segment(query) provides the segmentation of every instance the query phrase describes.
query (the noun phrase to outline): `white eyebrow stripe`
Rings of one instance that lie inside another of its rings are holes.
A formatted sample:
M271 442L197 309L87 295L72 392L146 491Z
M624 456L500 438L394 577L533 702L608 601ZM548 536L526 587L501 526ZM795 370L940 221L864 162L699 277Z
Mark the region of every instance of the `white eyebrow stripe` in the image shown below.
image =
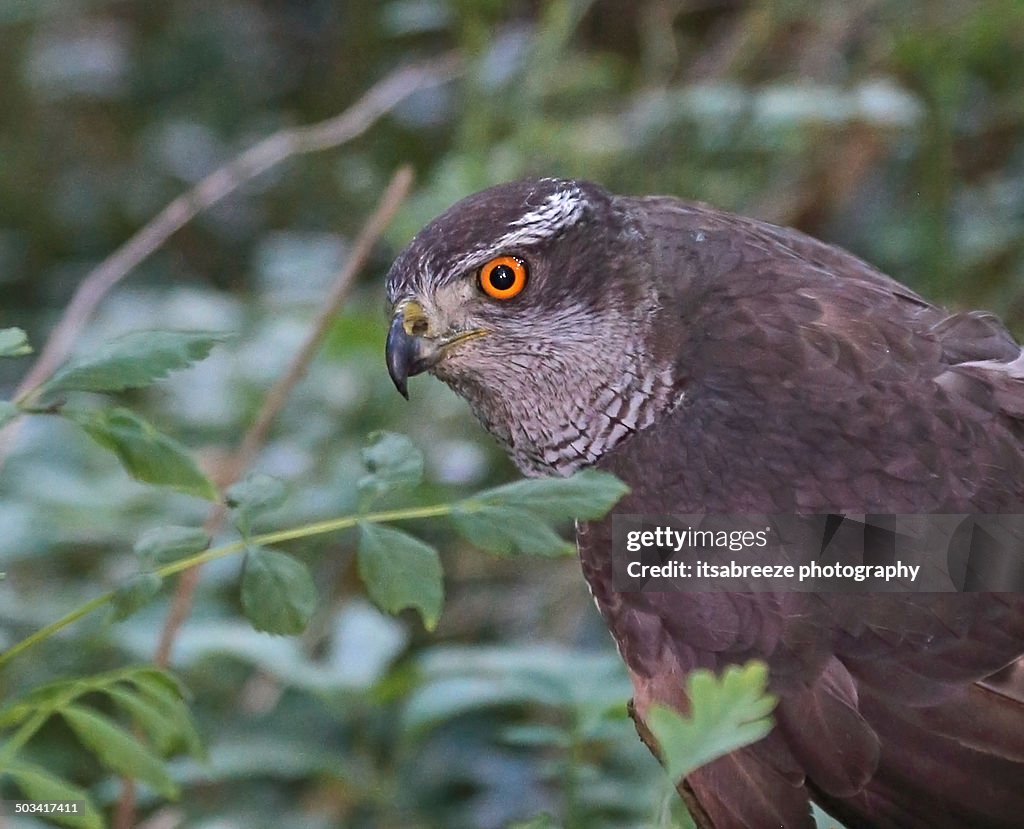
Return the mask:
M495 245L512 244L520 235L535 236L539 239L549 238L563 228L576 222L582 214L586 201L576 186L555 191L543 204L525 214L513 223L511 232L498 241Z
M578 187L573 186L555 191L540 205L514 221L509 231L493 242L476 248L450 265L449 272L454 275L463 272L479 262L486 261L486 257L520 246L535 244L555 236L566 228L576 223L582 216L587 203Z

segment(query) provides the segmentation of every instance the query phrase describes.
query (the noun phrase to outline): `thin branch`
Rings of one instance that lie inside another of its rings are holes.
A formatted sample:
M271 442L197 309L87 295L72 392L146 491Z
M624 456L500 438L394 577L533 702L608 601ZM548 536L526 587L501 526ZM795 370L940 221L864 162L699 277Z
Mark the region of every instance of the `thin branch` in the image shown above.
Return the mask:
M257 415L234 454L223 466L216 480L221 491L237 481L265 445L270 428L286 404L291 393L306 371L328 332L352 286L356 276L366 264L376 243L409 193L414 178L408 166L397 171L359 235L353 250L334 282L326 300L304 342L285 372L269 390ZM200 566L196 564L184 570L178 582L167 617L161 631L153 660L156 665L166 668L177 635L190 611L200 575ZM115 829L129 829L135 824L135 787L132 779L124 778L115 813ZM203 527L211 536L219 529L225 516L225 505L218 504L212 508Z
M23 398L47 379L69 354L76 340L106 294L169 239L173 234L198 215L262 173L291 157L336 147L364 133L369 127L416 91L436 86L458 76L462 68L457 56L450 54L436 60L395 71L370 88L356 103L340 114L324 121L303 127L284 129L264 139L203 179L190 190L177 198L83 279L34 363L17 388L15 398ZM22 419L18 419L0 430L0 467L13 444Z
M236 456L237 465L241 470L248 466L265 443L268 430L284 406L289 395L302 376L332 325L358 273L369 259L373 246L390 223L402 202L406 199L413 183L412 168L404 167L396 172L380 200L376 209L362 229L353 251L329 292L326 303L315 321L315 325L284 376L270 390L256 419L244 437Z
M262 173L292 157L333 148L355 138L416 91L439 85L458 76L462 68L456 55L448 55L440 59L393 72L369 89L355 104L337 116L309 126L282 130L264 139L200 181L170 204L83 279L37 358L17 388L14 397L22 400L47 379L67 356L104 296L192 219ZM284 377L271 389L257 418L218 483L224 488L234 482L263 446L270 427L308 365L369 252L411 187L412 173L406 168L395 175L372 218L368 221L311 334ZM200 573L197 566L181 575L154 657L155 664L166 665L177 632L189 612ZM115 827L129 829L135 823L135 790L132 781L125 779L115 813ZM0 468L13 446L22 421L18 419L0 430ZM212 534L224 520L224 506L213 508L204 525Z
M409 192L412 182L412 171L406 167L397 172L382 196L374 213L366 222L346 263L333 285L326 301L305 341L286 371L268 392L254 421L244 436L236 453L223 466L217 482L222 490L236 482L264 445L270 427L279 415L292 391L305 372L336 317L357 273L363 268L376 242ZM175 635L188 612L198 576L198 569L192 569L183 575L173 600L171 611L165 623L153 661L161 667L166 666ZM204 527L210 535L218 530L224 515L224 506L218 505L213 508Z
M367 523L388 523L436 518L449 515L457 510L461 512L475 512L488 508L486 503L467 498L459 501L357 514L351 514L260 534L245 540L231 541L175 561L154 570L153 574L163 579L182 572L190 572L201 565L245 550L249 545L266 546L332 533ZM92 599L20 641L0 654L0 668L6 667L12 660L62 631L87 615L113 601L118 593L115 589Z

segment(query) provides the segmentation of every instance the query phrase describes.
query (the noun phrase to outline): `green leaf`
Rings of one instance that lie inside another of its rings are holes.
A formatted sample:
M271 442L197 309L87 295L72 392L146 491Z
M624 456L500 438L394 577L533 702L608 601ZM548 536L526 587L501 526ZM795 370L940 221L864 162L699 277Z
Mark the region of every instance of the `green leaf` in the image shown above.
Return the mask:
M203 757L203 747L192 723L190 714L183 700L186 690L173 675L150 666L132 666L87 677L61 680L36 687L0 710L0 727L8 728L33 716L48 717L76 707L76 702L85 695L95 693L106 695L131 713L160 749L183 749L197 757ZM146 752L146 747L140 744L134 750Z
M5 425L20 414L19 408L14 404L8 401L0 401L0 427Z
M652 706L645 721L659 744L664 764L672 780L677 781L697 768L734 750L757 741L769 733L773 725L770 714L778 700L767 691L768 670L764 663L753 661L743 666L730 666L718 677L708 670L701 669L690 672L687 682L687 695L690 702L689 716L684 717L672 709L659 705Z
M77 812L55 812L47 814L47 819L65 826L76 827L83 829L103 829L104 823L102 816L90 799L86 791L66 781L35 765L20 762L4 769L13 779L27 799L38 802L75 801L80 804Z
M209 500L217 500L218 494L212 482L198 469L186 448L132 412L122 408L90 412L65 410L64 414L89 434L96 442L115 453L130 475L140 481L165 486Z
M169 563L184 557L198 553L206 549L210 543L210 536L201 528L167 525L147 530L137 541L134 546L134 551L139 558L148 565Z
M148 665L134 666L118 674L118 678L136 684L140 689L151 690L161 696L178 701L186 700L189 696L188 690L176 676L168 671Z
M107 392L148 386L172 371L184 368L206 357L214 346L227 338L223 334L203 332L167 331L138 331L127 334L101 346L95 353L74 358L57 371L42 387L41 392L45 394L67 391L84 391Z
M371 444L361 451L362 459L369 473L357 481L357 488L365 503L381 495L396 489L415 486L423 479L424 459L421 451L404 435L388 432L375 432L370 436Z
M546 523L530 512L515 507L494 505L474 509L467 505L455 505L451 513L452 519L459 533L476 546L499 555L519 553L552 557L571 554L576 550L575 545L562 538Z
M150 602L160 591L162 584L162 579L156 573L138 573L127 580L115 590L112 601L114 621L123 621Z
M250 548L245 556L241 595L243 608L248 619L256 630L277 634L292 635L300 633L305 629L317 606L317 592L308 568L302 563L288 555L263 548Z
M0 729L6 729L26 719L34 710L32 706L25 704L23 700L19 700L3 706L0 710Z
M443 603L443 573L438 553L433 547L402 531L368 523L360 523L360 538L358 552L358 571L370 597L383 610L392 614L409 607L417 609L427 630L432 630L438 621Z
M227 491L225 497L226 503L234 512L236 520L247 535L253 517L271 511L281 505L287 496L287 491L284 483L278 479L261 473L253 473L231 486Z
M410 695L403 713L405 729L421 731L473 711L495 706L539 706L557 710L573 710L573 730L585 729L592 710L600 710L602 720L609 709L626 715L621 701L629 696L630 684L620 660L612 653L595 654L553 646L505 644L501 647L437 647L422 655L417 666L418 685ZM578 742L580 733L573 738Z
M157 704L145 698L138 691L116 686L106 689L106 694L131 716L134 724L147 734L159 754L167 756L186 747L186 742L182 737L176 721L165 714Z
M628 487L613 475L595 470L585 470L566 478L534 478L521 480L489 490L467 499L467 503L482 503L490 505L519 507L550 521L574 519L588 520L602 517L629 491Z
M32 349L28 342L26 333L21 328L11 327L13 328L0 329L0 357L10 357L23 356L32 353Z
M167 720L174 723L179 740L181 749L198 758L205 758L205 750L200 737L195 727L185 700L186 690L172 675L154 668L144 668L133 673L128 679L149 702L159 709Z
M160 759L129 733L106 717L79 706L72 705L62 709L60 713L82 743L94 753L105 766L122 775L146 783L167 798L177 798L178 788L166 771Z

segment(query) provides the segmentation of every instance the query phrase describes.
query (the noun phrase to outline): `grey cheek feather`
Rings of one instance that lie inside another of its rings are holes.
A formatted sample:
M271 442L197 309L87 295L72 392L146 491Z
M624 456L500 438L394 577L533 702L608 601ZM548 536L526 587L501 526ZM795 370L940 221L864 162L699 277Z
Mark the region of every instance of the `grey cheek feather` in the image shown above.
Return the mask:
M677 406L680 397L671 363L655 360L645 346L658 309L656 297L639 304L607 295L599 308L591 303L532 310L511 320L504 315L476 321L491 330L488 335L458 347L432 371L467 400L477 417L502 445L525 475L568 474L594 463L632 434L651 425L660 413ZM493 256L552 240L581 220L591 205L576 185L568 181L510 223L501 234L454 259L437 262L438 251L426 245L407 264L400 289L418 292L440 325L466 322L466 296L457 296L460 290L475 293L475 287L466 276Z
M651 425L659 413L673 408L679 401L671 365L653 365L643 344L648 317L642 313L635 315L574 306L519 327L513 341L509 335L497 334L507 351L464 354L450 372L443 369L437 373L465 396L474 412L525 474L568 474L591 465L633 433ZM472 385L461 382L469 371L477 378Z

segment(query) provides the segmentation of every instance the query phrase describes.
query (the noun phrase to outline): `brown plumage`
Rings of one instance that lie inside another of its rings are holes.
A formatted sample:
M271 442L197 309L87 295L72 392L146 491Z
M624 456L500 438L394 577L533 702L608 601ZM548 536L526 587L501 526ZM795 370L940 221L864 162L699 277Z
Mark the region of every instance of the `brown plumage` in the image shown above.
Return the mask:
M428 369L457 390L526 474L566 474L588 465L612 471L633 488L616 512L648 514L739 513L1024 513L1024 355L997 318L980 312L950 314L846 252L799 233L673 198L620 198L588 183L548 179L501 185L460 202L422 231L391 268L387 288L396 312L388 343L389 369L403 392L407 375ZM612 587L610 518L579 527L582 569L634 680L638 723L655 700L685 709L683 678L692 669L764 659L780 701L769 737L697 770L685 783L700 820L715 827L810 827L809 799L815 799L852 829L859 827L1024 827L1024 696L1009 667L1024 655L1024 594L744 594L618 593ZM512 299L495 300L479 289L480 269L496 255L518 257L530 271L526 288Z

